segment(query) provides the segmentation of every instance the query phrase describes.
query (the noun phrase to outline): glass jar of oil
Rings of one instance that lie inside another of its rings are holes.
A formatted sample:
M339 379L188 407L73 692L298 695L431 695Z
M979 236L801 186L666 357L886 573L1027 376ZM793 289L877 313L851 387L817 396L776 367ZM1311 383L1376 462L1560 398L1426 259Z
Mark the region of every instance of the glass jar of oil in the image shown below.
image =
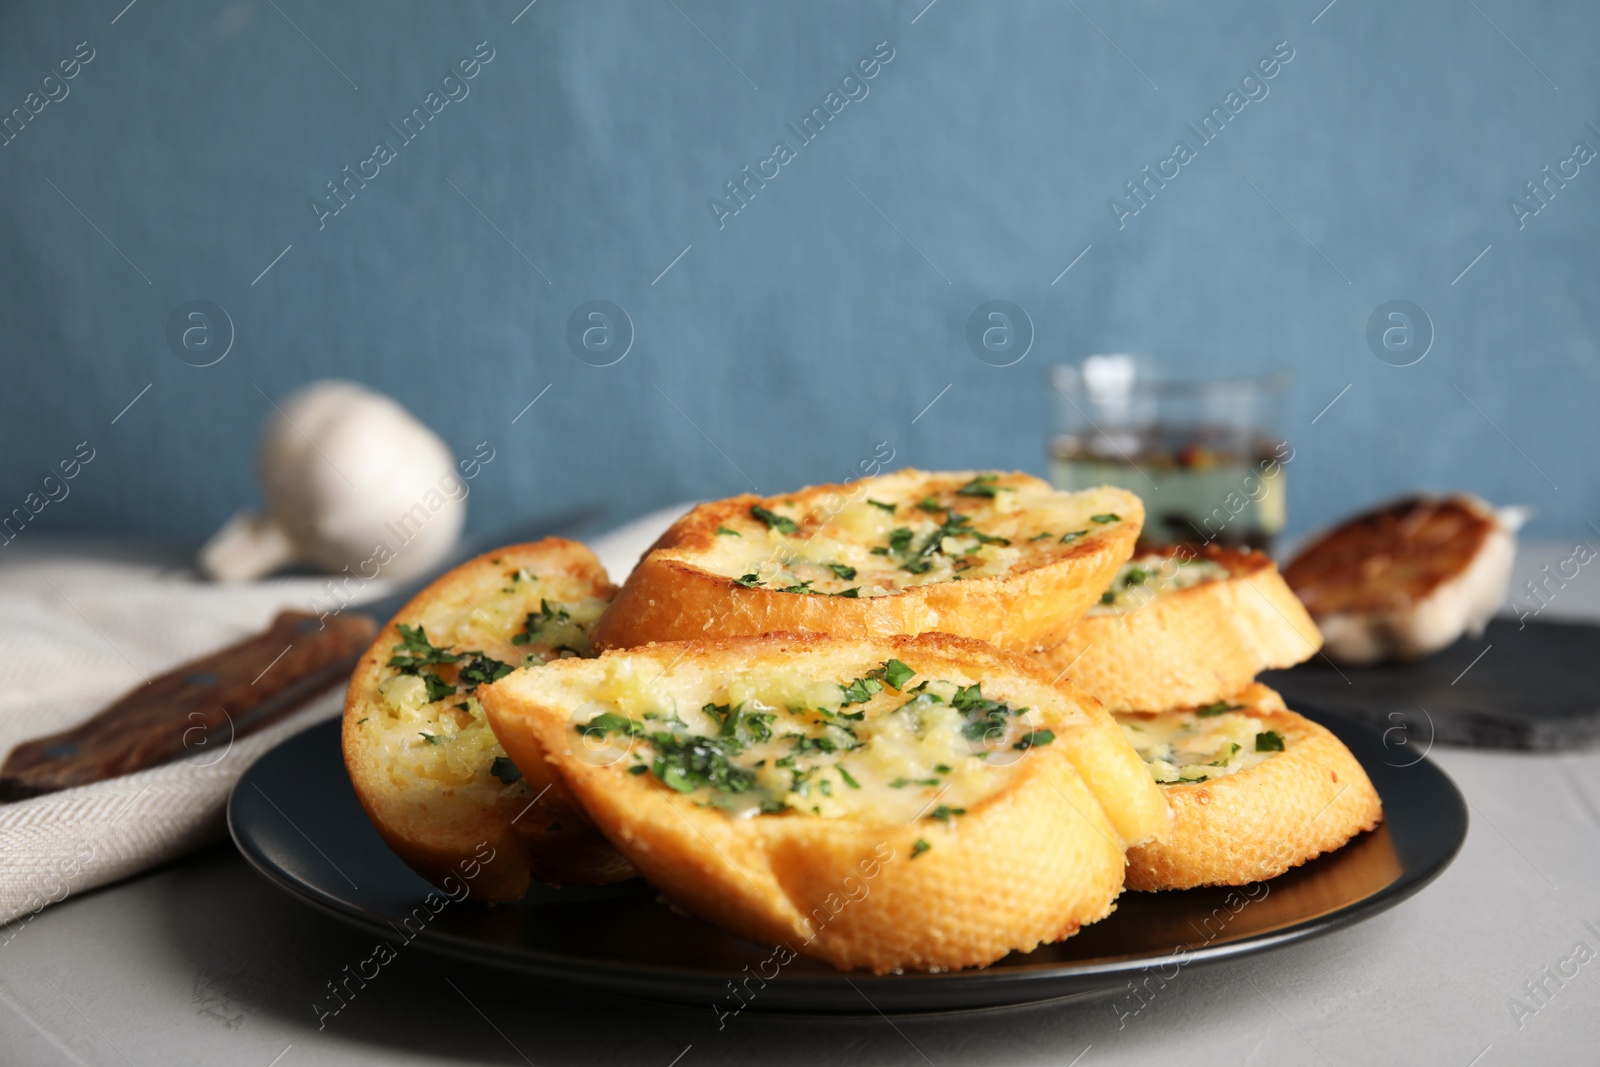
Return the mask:
M1055 485L1067 491L1108 484L1139 494L1147 507L1142 545L1181 542L1270 549L1286 522L1286 470L1294 449L1271 430L1270 414L1288 379L1281 374L1183 380L1166 377L1146 358L1123 354L1089 356L1079 365L1061 365L1052 370L1051 381L1060 403L1062 429L1051 442L1051 477Z

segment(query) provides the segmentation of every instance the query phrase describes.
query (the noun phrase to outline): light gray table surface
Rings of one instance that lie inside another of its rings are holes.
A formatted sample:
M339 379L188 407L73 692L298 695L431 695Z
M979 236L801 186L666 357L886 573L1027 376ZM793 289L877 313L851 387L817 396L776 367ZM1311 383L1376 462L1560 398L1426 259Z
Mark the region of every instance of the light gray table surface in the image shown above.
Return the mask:
M1088 1067L1100 1064L1440 1064L1448 1067L1600 1063L1600 749L1556 756L1440 748L1431 754L1470 801L1470 834L1455 864L1419 895L1372 920L1298 946L1180 973L1136 1016L1119 1019L1113 996L936 1017L802 1019L744 1013L721 1028L712 1010L658 1006L518 979L490 970L406 950L321 1030L312 1004L344 967L370 955L373 938L311 910L265 882L225 843L113 887L71 898L41 914L0 951L0 1064L233 1064L274 1067L308 1064L642 1064L648 1067L698 1067L705 1064L1006 1063ZM1600 579L1588 567L1554 597L1540 618L1600 618ZM1571 543L1524 546L1512 593L1544 565L1571 555Z

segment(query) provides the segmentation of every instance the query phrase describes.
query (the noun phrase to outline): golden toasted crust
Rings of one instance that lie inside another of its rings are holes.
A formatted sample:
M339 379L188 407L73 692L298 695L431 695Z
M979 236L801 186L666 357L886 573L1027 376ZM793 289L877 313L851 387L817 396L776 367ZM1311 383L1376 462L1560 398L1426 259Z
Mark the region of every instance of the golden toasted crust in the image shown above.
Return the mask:
M1287 709L1279 695L1265 686L1252 685L1229 702L1245 705L1242 711L1285 738L1285 749L1254 766L1208 781L1160 786L1174 812L1174 827L1164 840L1130 848L1127 887L1138 890L1181 889L1204 885L1237 885L1272 878L1319 855L1340 848L1358 833L1374 829L1382 819L1382 804L1365 771L1343 743L1323 727Z
M1340 663L1365 664L1388 658L1415 659L1450 645L1465 632L1480 633L1502 602L1515 557L1514 531L1521 517L1499 512L1468 493L1443 498L1418 497L1401 500L1356 517L1314 539L1285 569L1285 577L1322 629L1327 657Z
M1221 700L1249 685L1260 671L1291 666L1312 656L1323 643L1317 627L1266 555L1207 546L1194 556L1226 567L1228 577L1158 594L1129 612L1087 615L1076 624L1066 642L1037 655L1049 669L1063 673L1114 711L1154 711L1202 705Z
M742 585L731 576L708 570L701 564L718 546L718 529L751 532L751 508L795 507L802 539L830 526L841 509L868 499L883 500L913 514L917 501L937 493L963 512L984 507L983 499L952 496L952 490L976 477L974 472L927 473L909 470L843 485L821 485L777 497L741 496L698 506L667 530L636 567L594 630L596 650L632 647L652 641L695 640L776 632L819 632L859 639L936 631L977 638L1006 649L1027 651L1059 643L1131 553L1143 520L1143 505L1135 495L1111 487L1086 491L1082 498L1116 520L1090 524L1086 535L1064 544L1057 539L1064 529L1031 544L1019 538L1017 565L1000 574L912 586L885 595L852 597L788 592ZM1050 489L1045 483L1026 474L996 475L995 486Z
M824 959L840 968L945 970L986 964L1012 951L1060 939L1109 913L1121 885L1125 834L1136 841L1164 831L1169 817L1148 773L1102 708L1066 684L1055 684L1029 661L977 642L939 634L851 642L814 635L773 634L703 643L658 644L514 674L485 689L482 698L499 737L518 762L544 754L612 842L674 903L755 941ZM1003 787L947 822L888 823L865 816L826 818L793 812L736 819L664 787L651 775L631 775L621 760L602 766L579 756L573 718L614 662L661 673L660 677L713 687L741 670L771 664L798 668L832 680L853 677L890 658L901 658L932 677L979 681L989 693L1033 707L1057 737L1020 755ZM1095 781L1083 772L1090 766L1101 768Z
M1379 612L1405 608L1432 595L1439 587L1463 574L1500 527L1492 509L1474 497L1459 495L1441 498L1407 497L1357 516L1322 534L1301 550L1283 571L1286 579L1315 618L1341 613Z
M359 801L388 845L420 875L453 891L466 884L473 899L492 901L520 899L534 878L552 882L605 883L634 876L631 866L607 844L547 765L540 759L516 760L524 778L508 786L481 768L462 781L441 781L416 774L414 764L404 756L404 745L417 743L416 724L391 715L379 686L396 672L386 666L401 638L398 625L421 626L436 638L452 619L474 613L476 604L500 591L512 573L524 568L539 580L517 583L521 611L539 611L541 598L588 597L607 600L614 591L595 555L578 543L552 538L540 542L503 547L454 568L421 591L379 633L356 667L347 690L342 735L346 766ZM524 646L512 645L507 635L478 649L509 663L519 662Z

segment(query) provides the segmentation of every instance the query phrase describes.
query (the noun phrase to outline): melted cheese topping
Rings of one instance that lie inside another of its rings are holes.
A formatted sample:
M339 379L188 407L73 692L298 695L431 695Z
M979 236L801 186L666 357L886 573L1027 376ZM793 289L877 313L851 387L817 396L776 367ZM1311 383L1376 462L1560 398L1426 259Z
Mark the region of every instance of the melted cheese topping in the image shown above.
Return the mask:
M1227 568L1211 560L1182 557L1166 553L1146 553L1122 566L1097 604L1087 614L1100 616L1127 613L1138 609L1156 597L1213 581L1226 579L1230 573Z
M1122 517L1108 511L1107 496L1097 490L1066 494L1028 476L990 474L938 476L896 474L863 480L853 487L851 496L803 503L773 499L723 524L709 550L695 550L695 566L750 586L795 593L874 597L936 582L1007 575L1025 565L1035 565L1066 554L1075 543L1098 536Z
M1239 705L1217 704L1205 709L1152 713L1120 713L1115 716L1129 742L1150 770L1156 782L1166 784L1197 782L1230 775L1257 765L1287 745L1291 739L1264 728L1260 720L1238 712Z
M1054 741L1036 711L984 697L978 685L922 677L895 659L854 679L819 678L795 668L760 668L735 674L711 691L700 685L694 693L663 683L656 664L619 659L607 663L604 680L574 713L575 753L595 765L620 765L739 819L791 811L830 818L860 818L893 825L929 818L947 822L1005 786L1029 748Z
M457 659L453 662L387 666L379 686L380 699L368 717L381 716L372 726L383 730L382 739L390 775L403 787L418 777L451 788L475 789L490 797L521 777L491 731L483 708L473 694L478 685L518 667L539 665L557 658L590 654L588 634L606 603L589 595L590 585L566 575L537 576L521 568L507 567L502 584L470 601L464 595L457 604L431 607L427 618L401 619L403 625L420 629L427 646L402 639L390 653L390 658L428 658L425 646Z

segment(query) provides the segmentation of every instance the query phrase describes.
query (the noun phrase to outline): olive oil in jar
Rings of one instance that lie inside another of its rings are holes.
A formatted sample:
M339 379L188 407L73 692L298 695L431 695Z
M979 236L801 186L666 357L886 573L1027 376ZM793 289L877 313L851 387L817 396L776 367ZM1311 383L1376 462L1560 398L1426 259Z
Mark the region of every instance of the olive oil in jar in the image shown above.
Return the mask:
M1154 544L1182 541L1271 550L1274 538L1283 530L1286 516L1285 465L1294 453L1290 445L1264 434L1242 436L1235 427L1198 425L1180 426L1157 424L1118 432L1058 435L1051 445L1051 479L1060 490L1075 490L1109 484L1133 492L1145 502L1146 518L1141 543Z

